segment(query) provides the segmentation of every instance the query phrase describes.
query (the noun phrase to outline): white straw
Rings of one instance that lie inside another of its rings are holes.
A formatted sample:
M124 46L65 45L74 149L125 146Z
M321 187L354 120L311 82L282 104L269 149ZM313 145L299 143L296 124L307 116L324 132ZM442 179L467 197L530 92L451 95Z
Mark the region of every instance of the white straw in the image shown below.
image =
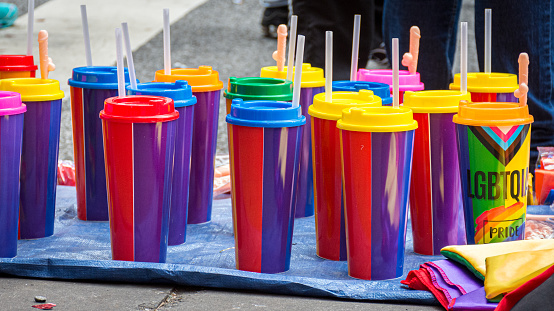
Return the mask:
M395 108L399 108L399 55L398 38L393 38L392 41L392 60L393 82L393 107Z
M468 22L461 22L461 51L460 56L461 54L460 64L461 68L460 72L461 80L460 84L462 93L465 94L467 93L467 65L468 57L467 59L468 49Z
M332 69L333 61L333 31L326 31L326 38L325 61L325 102L332 102L332 85L333 67Z
M86 61L87 66L93 66L92 62L91 49L89 31L88 20L87 16L86 5L82 5L80 6L81 10L82 26L84 40Z
M302 35L298 35L297 43L296 56L295 70L294 75L292 107L295 108L299 106L301 86L301 80L302 68L304 49L305 37Z
M34 17L34 4L35 6L34 0L29 0L28 3L28 12L27 43L27 55L32 55L33 53L33 37Z
M125 87L124 68L123 64L122 41L122 33L120 28L116 28L115 30L116 44L117 73L118 81L118 96L121 97L125 96Z
M169 13L169 9L165 8L167 9L163 9L163 36L164 58L164 74L167 75L171 75L171 60L170 37L170 28Z
M136 77L132 52L128 27L128 25L125 21L125 23L122 23L122 27L125 46L126 52L129 75L131 87L132 89L136 89L137 88Z
M287 76L286 80L291 81L293 77L293 73L294 55L296 45L297 21L297 16L292 14L290 23L291 23L290 29L289 40L288 60L287 61Z
M351 66L350 81L357 81L358 60L359 48L360 31L361 23L361 15L356 14L354 20L353 40L352 43L352 51Z
M485 73L491 73L491 46L492 36L491 38L492 32L492 10L490 9L486 9L485 12L485 41L484 54L485 52L484 61L484 69Z

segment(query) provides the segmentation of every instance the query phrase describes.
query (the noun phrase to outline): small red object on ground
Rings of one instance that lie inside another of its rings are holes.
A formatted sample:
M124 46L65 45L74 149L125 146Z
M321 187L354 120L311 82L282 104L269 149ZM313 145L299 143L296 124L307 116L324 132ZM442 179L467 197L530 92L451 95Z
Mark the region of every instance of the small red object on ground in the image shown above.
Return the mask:
M43 310L49 310L53 309L56 305L57 304L49 303L44 303L46 304L33 305L32 307Z

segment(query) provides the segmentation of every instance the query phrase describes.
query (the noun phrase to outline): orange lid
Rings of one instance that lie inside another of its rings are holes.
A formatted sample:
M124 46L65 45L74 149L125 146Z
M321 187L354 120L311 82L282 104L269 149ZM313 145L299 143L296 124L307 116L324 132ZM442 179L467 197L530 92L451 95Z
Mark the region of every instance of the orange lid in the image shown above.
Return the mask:
M214 70L213 71L211 66L200 66L197 68L179 68L171 69L171 75L164 74L164 70L159 70L155 72L155 78L154 82L175 82L178 80L182 80L187 81L192 88L192 92L206 92L220 90L223 88L223 82L219 80L219 73Z
M453 122L459 124L477 126L508 126L525 124L529 124L534 121L533 116L529 114L529 110L527 105L521 106L516 103L499 102L469 103L466 101L460 101L458 112L453 118Z

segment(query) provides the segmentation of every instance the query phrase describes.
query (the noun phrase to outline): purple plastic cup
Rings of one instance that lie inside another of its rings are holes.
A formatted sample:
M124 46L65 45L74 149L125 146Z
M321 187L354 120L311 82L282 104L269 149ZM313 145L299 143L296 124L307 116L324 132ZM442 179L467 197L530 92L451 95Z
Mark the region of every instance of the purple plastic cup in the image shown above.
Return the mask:
M36 239L51 236L54 230L54 221L57 178L57 168L59 148L61 113L63 93L60 89L58 81L51 79L27 78L19 78L15 79L7 79L0 81L0 90L12 91L20 93L22 101L27 106L27 111L24 116L24 121L20 183L20 202L19 239Z
M22 140L24 117L26 106L22 104L20 94L13 92L0 92L0 197L0 258L7 258L15 257L17 253L19 206L19 191L20 167L22 147Z

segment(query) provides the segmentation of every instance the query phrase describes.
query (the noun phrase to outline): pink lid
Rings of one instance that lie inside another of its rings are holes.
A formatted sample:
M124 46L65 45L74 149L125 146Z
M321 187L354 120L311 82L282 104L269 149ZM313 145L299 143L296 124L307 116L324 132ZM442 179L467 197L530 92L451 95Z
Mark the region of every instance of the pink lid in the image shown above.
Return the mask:
M359 69L358 74L358 80L363 81L383 83L390 85L392 91L392 70L386 69L374 69L370 70L366 69ZM399 70L399 91L419 91L424 89L424 84L420 80L420 74L416 72L415 74L410 74L410 72L406 70Z
M19 93L6 91L0 91L0 116L20 114L26 112L26 105L22 104L21 97Z

